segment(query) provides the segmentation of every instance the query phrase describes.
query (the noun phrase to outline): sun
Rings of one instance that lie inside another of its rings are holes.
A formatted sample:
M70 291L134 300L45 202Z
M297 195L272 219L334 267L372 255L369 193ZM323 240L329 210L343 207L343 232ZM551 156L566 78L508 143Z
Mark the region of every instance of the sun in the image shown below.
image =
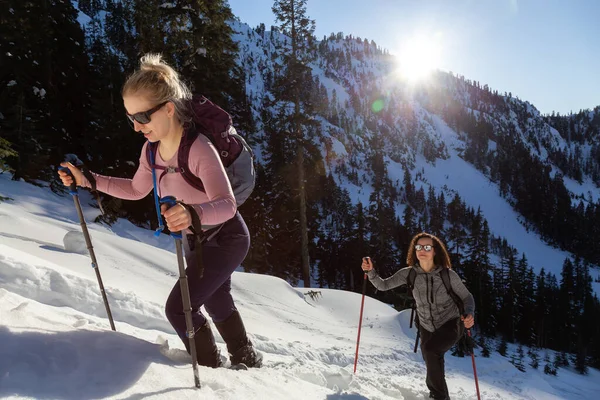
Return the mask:
M435 37L419 36L414 36L404 41L399 48L397 60L399 74L402 78L412 82L420 81L427 78L433 70L439 67L441 56L441 47L439 39Z

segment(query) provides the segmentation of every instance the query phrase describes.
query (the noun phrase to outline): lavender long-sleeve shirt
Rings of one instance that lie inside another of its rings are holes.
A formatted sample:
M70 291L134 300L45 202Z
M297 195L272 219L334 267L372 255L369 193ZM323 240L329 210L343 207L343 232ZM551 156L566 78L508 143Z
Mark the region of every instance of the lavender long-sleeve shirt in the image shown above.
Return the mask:
M180 173L168 173L163 176L158 184L159 190L159 198L167 196L174 196L177 200L194 207L198 214L204 229L223 223L235 215L237 208L235 198L224 168L219 158L218 152L208 138L203 135L199 135L199 139L194 141L190 149L188 161L188 167L193 174L202 180L206 193L201 192L188 184ZM92 173L96 180L97 190L118 198L129 200L138 200L146 196L153 188L152 172L146 157L146 142L141 151L139 167L132 179L111 177ZM161 166L179 167L176 153L170 160L163 160L157 151L155 163ZM91 187L90 183L85 178L82 186ZM156 170L157 178L162 174L163 170Z

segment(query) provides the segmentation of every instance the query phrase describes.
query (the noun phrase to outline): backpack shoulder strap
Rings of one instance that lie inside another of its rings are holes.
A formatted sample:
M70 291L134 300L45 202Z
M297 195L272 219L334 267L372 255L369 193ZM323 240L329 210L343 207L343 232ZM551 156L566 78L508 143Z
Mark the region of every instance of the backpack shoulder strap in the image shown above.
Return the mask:
M464 313L464 305L462 299L460 299L458 295L453 291L451 283L450 274L449 276L450 271L449 268L443 268L440 274L443 283L448 293L453 300L456 304L458 308L461 315L465 314Z
M160 211L160 208L158 192L158 187L156 173L156 167L155 162L156 152L158 148L158 142L149 142L148 140L146 147L146 153L147 161L151 170L152 174L153 182L153 190L155 203L155 207L157 215L158 226L154 234L157 238L164 228Z
M199 138L199 133L197 129L189 128L182 137L178 152L178 166L182 169L181 174L188 184L200 191L205 192L205 189L201 179L191 172L189 166L189 156L190 150L195 140Z
M158 142L148 142L147 146L146 147L146 155L148 163L150 167L151 168L155 168L155 162L156 152L158 148Z
M177 172L180 172L187 183L198 190L205 192L203 184L200 178L193 174L190 170L188 161L190 149L194 141L198 138L199 134L197 130L192 128L188 128L182 137L178 151L178 168ZM146 149L146 155L148 163L153 172L157 169L165 170L165 167L157 166L155 163L156 154L158 150L158 142L148 142Z
M407 279L407 283L409 295L413 298L411 307L412 311L411 310L410 326L412 328L414 318L415 326L418 326L419 320L418 314L416 311L416 302L413 295L414 284L416 277L416 270L412 267L411 267L408 274Z
M412 291L414 288L414 284L416 277L416 272L414 268L412 266L411 269L409 271L407 278L407 285L412 295Z

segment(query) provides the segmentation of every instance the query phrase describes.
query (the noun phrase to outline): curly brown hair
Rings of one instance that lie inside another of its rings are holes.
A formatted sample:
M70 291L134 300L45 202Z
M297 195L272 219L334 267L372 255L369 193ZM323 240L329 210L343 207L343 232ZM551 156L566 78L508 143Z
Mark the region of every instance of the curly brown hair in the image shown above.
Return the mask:
M422 238L429 238L432 240L435 252L434 261L434 266L443 266L451 270L451 261L445 246L440 239L433 235L425 232L421 232L413 237L410 243L409 248L407 259L407 265L412 266L416 265L418 261L416 254L415 246L418 240Z

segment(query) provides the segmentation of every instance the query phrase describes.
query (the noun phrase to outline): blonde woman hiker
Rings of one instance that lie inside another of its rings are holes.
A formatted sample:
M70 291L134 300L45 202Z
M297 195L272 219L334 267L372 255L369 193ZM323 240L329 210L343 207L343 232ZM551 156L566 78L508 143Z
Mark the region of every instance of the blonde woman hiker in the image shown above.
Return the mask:
M232 364L245 364L249 367L261 367L262 357L253 347L231 294L231 275L244 259L250 246L250 236L243 218L237 210L236 198L220 157L220 153L208 137L199 133L200 127L192 122L196 114L209 106L215 125L221 118L224 127L231 121L228 114L201 96L193 96L176 71L164 62L160 55L150 54L141 58L140 68L128 78L122 89L122 95L127 118L131 121L134 130L148 139L142 147L137 171L132 179L92 174L97 190L118 198L136 200L144 198L154 187L153 173L158 177L155 192L159 190L161 196L172 196L177 199L177 205L167 209L165 203L159 207L171 232L182 232L191 302L195 344L198 364L215 368L223 364L208 320L199 310L204 306L227 345ZM190 346L186 331L184 308L180 286L176 281L166 301L165 315L190 353ZM77 186L90 187L91 183L81 171L70 163L61 163L72 175L60 170L59 175L65 186L70 186L74 179ZM201 181L201 189L190 183L182 163L188 168L190 173ZM193 215L200 219L202 232L192 232ZM196 246L201 246L202 262L197 262ZM187 155L182 161L181 155L184 150ZM198 235L203 235L204 240L197 240ZM148 157L151 148L153 158Z

